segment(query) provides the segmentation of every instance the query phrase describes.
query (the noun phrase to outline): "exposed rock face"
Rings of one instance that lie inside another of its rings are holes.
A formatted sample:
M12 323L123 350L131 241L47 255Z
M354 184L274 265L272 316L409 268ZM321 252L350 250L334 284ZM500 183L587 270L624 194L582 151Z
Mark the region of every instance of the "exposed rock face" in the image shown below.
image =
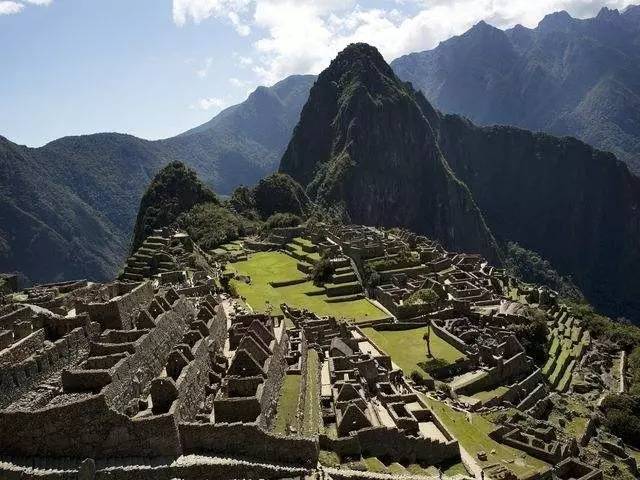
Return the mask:
M438 129L439 144L454 171L470 188L489 225L500 242L514 241L540 254L547 259L562 273L571 277L581 288L589 300L611 315L624 315L640 321L640 179L632 175L626 166L611 154L602 152L572 138L559 138L508 127L477 127L458 116L442 116Z
M443 42L433 50L408 55L393 61L392 66L399 77L420 89L437 108L446 112L461 114L480 124L505 124L562 135L572 135L600 148L613 152L630 166L636 174L640 174L640 60L637 46L640 39L640 7L635 6L621 12L604 8L597 17L583 20L575 19L564 11L546 16L534 30L519 26L503 31L481 22L464 34Z
M280 171L288 174L305 186L310 197L322 205L339 208L351 222L390 226L403 226L437 238L452 248L480 252L496 262L500 257L497 246L466 186L454 175L440 151L432 129L411 88L400 82L375 48L362 44L354 44L344 50L319 77L302 112L300 121L280 165Z

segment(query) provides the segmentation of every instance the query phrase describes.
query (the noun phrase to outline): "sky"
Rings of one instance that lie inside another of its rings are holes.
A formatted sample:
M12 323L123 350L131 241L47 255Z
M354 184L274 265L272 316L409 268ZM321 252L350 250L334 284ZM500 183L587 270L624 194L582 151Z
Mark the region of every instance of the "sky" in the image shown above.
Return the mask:
M548 13L564 9L578 19L595 15L603 6L621 9L637 1L611 0L0 0L0 134L21 145L40 146L62 136L115 131L150 139L168 138L209 120L226 107L243 101L257 85L270 85L292 74L319 73L342 48L356 40L376 45L388 62L406 53L434 48L441 41L462 33L481 20L503 29L519 24L533 28Z

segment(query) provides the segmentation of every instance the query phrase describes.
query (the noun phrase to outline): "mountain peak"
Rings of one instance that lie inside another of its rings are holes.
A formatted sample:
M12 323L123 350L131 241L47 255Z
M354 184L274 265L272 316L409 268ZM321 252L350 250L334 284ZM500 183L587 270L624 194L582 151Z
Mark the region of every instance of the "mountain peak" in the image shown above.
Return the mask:
M603 7L599 12L596 18L596 19L601 20L606 20L619 18L620 14L619 10L615 9L610 9L607 7Z
M575 20L567 11L563 10L546 15L538 24L538 29L546 31L558 31L565 30L570 27L574 24Z
M380 53L377 48L365 43L354 43L349 45L337 55L330 65L321 75L333 77L336 76L341 76L347 73L360 74L377 71L387 76L394 76L393 72Z
M353 44L342 51L320 75L310 94L280 165L280 172L288 174L302 185L313 202L351 221L377 225L416 227L422 233L438 238L446 244L481 252L490 258L500 260L499 250L468 190L452 173L441 153L426 111L432 108L424 98L398 79L377 49L365 44Z

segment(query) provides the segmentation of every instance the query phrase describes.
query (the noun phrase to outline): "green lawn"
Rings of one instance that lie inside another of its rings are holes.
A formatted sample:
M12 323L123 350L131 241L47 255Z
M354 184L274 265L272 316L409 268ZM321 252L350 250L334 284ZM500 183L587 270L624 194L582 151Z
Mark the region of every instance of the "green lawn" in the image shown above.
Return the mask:
M291 306L308 309L319 315L327 315L354 320L375 320L385 318L387 315L366 299L335 303L326 303L327 295L306 295L307 292L322 290L309 281L300 284L275 288L271 286L268 282L302 279L306 276L296 268L297 261L290 256L280 252L260 252L250 256L248 260L230 264L228 268L237 272L251 277L251 284L237 281L233 281L239 294L245 297L249 305L256 311L265 311L270 304L273 308L273 313L280 312L279 304L286 303Z
M428 360L426 354L426 346L423 336L428 327L421 327L409 330L395 331L378 331L371 327L369 328L363 328L363 332L390 356L395 363L404 371L405 375L409 375L414 370L421 370L418 364ZM449 364L454 363L456 360L464 357L464 355L445 341L441 339L432 332L430 339L431 352L435 360L440 360Z
M509 388L505 386L500 386L491 390L478 392L472 395L473 397L483 402L486 402L507 392Z
M281 434L288 434L287 427L292 426L298 430L298 420L296 416L301 384L301 375L287 374L284 379L277 406L277 412L274 431Z
M290 245L296 253L302 256L305 256L314 261L318 261L321 258L319 253L317 252L309 253L304 251L301 246L295 243L292 243L288 245ZM310 244L310 242L307 243Z
M467 421L467 413L457 411L445 404L426 396L422 395L428 406L438 417L449 431L464 449L481 465L506 462L505 465L517 475L522 478L527 478L538 472L544 472L550 469L549 465L520 451L492 440L488 435L491 431L495 429L495 425L480 415L474 413L470 414L471 422ZM477 451L487 452L488 458L486 462L477 461ZM495 454L489 453L495 450Z
M307 378L306 389L304 393L305 397L305 409L302 430L302 434L306 436L311 435L316 435L318 432L318 428L320 420L319 381L319 364L318 353L314 350L310 348L307 354Z

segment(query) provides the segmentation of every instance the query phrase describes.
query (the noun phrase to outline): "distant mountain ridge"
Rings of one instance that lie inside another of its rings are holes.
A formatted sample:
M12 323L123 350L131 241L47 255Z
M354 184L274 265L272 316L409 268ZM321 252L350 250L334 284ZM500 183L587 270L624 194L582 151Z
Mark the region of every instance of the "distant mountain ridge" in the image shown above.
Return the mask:
M444 41L433 50L410 54L396 59L391 65L398 76L422 91L435 107L444 112L461 114L482 125L502 124L555 134L575 136L601 149L613 152L636 173L640 174L640 38L640 7L632 6L621 12L603 8L596 17L583 20L572 18L566 11L547 15L534 30L519 26L504 31L481 22L462 35Z
M128 250L138 207L144 191L156 173L170 161L181 161L197 171L202 180L220 194L229 194L240 184L252 185L276 169L315 76L292 76L268 88L260 87L244 102L223 111L211 121L188 132L166 140L148 141L128 135L109 133L62 138L39 148L20 146L0 137L0 271L19 271L31 280L40 282L82 277L98 280L112 278L121 266Z
M400 81L373 46L355 44L342 51L315 83L279 168L301 183L314 201L343 212L345 218L356 223L406 227L437 239L450 249L481 253L500 264L501 249L513 241L549 260L561 274L570 275L590 301L610 315L623 315L640 322L640 178L631 175L626 165L609 153L599 151L573 138L560 138L507 126L479 127L456 115L444 115L434 109L421 92Z

